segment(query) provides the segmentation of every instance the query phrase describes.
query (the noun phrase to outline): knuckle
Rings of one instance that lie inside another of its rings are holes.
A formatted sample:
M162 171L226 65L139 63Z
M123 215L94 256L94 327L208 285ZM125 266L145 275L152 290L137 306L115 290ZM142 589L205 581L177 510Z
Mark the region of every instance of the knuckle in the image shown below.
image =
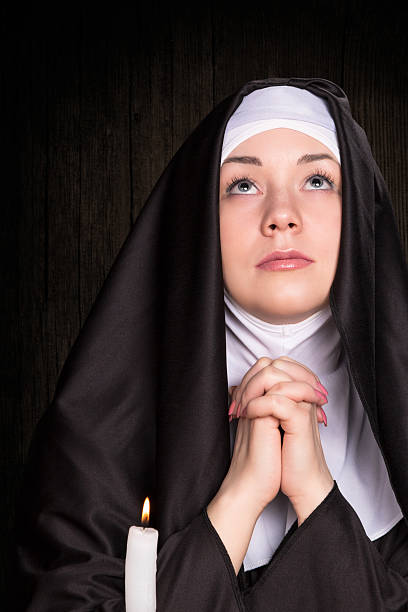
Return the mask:
M249 405L253 402L255 398L247 392L246 393L244 392L240 399L241 407L241 414L244 409L246 409L247 410Z
M266 388L272 388L276 382L276 374L274 370L273 366L269 368L268 367L265 373L265 379L264 383Z
M272 386L275 392L283 391L284 385L285 384L281 381L277 382Z
M273 414L276 410L280 411L285 403L286 399L283 395L280 395L272 393L267 393L265 397L267 398L267 411Z
M277 372L283 373L282 372L283 369L284 371L286 366L287 368L287 363L288 363L285 359L281 358L276 358L271 365L272 368Z
M258 365L265 367L269 365L271 363L272 359L265 356L258 358Z
M246 405L246 410L252 412L253 410L256 406L256 399L258 398L250 398Z
M284 355L281 355L273 360L273 363L276 364L282 364L282 362L286 361L291 360L288 356Z
M272 408L276 408L281 406L285 399L284 396L275 394L270 396L270 403Z

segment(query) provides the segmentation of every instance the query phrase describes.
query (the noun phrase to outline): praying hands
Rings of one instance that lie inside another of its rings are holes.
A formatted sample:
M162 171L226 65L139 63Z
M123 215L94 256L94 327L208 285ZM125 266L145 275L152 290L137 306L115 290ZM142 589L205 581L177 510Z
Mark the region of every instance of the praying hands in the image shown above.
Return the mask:
M234 487L236 479L243 479L251 493L262 509L275 497L280 489L290 500L295 510L300 525L329 492L334 482L326 463L320 440L318 423L327 422L322 406L328 401L324 390L315 374L305 366L286 356L275 359L262 357L250 368L243 378L241 384L233 389L230 415L239 417L233 456L229 476ZM285 433L282 443L279 424Z

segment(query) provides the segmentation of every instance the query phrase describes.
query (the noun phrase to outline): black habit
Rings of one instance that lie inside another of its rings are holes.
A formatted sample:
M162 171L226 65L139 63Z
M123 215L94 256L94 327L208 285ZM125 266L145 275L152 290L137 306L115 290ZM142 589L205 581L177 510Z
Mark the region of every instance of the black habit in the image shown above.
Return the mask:
M218 105L195 129L165 169L123 245L62 369L53 400L38 424L31 445L19 507L16 535L21 578L22 607L29 612L124 612L124 562L129 525L138 523L144 498L150 496L152 511L150 525L159 530L157 573L157 608L159 612L367 611L408 609L408 273L389 195L363 130L352 117L346 95L335 83L319 78L271 78L249 82ZM236 575L227 552L205 511L228 471L230 458L223 286L219 226L219 169L225 124L245 95L260 87L290 85L308 90L326 100L336 126L342 161L342 230L338 267L330 293L330 307L345 350L347 365L381 451L404 518L384 536L373 542L367 537L357 514L336 486L299 528L295 522L267 566Z

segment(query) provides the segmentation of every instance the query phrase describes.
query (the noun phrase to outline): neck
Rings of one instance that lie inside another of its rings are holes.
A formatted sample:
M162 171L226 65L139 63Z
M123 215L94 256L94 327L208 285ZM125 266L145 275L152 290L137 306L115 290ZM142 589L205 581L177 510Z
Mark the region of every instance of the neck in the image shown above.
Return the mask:
M316 375L320 376L336 368L341 352L341 340L333 319L329 304L298 322L280 324L270 323L253 315L245 310L233 300L229 294L224 290L226 336L227 352L228 384L233 385L240 384L242 377L251 366L262 356L267 356L273 359L285 355L290 356L314 371Z
M331 313L331 312L328 300L318 309L311 310L303 313L286 314L278 315L273 315L274 320L270 320L272 315L260 315L251 313L243 308L231 295L224 287L224 295L229 303L233 304L236 310L238 310L250 317L255 321L263 322L269 325L278 327L284 325L291 325L302 322L311 317L315 314L320 312Z

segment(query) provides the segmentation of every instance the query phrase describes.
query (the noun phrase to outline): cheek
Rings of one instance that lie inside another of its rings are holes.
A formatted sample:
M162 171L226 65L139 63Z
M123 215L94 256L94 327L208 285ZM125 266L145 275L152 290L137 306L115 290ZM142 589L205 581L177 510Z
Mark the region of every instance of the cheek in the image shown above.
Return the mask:
M338 253L340 245L341 229L341 206L339 205L336 211L324 222L322 220L322 230L319 234L319 243L322 254L324 254L326 260L329 265L334 265L337 261Z
M250 223L248 219L244 219L236 209L231 210L231 207L226 207L226 209L220 212L220 234L222 265L224 281L230 285L230 291L232 291L231 286L236 286L237 278L246 267L254 250L254 245L257 239L253 232L253 223Z
M237 247L242 244L242 240L246 235L242 230L242 220L240 220L239 216L236 212L231 210L227 207L220 209L220 236L222 255L226 258L231 254L237 251Z

